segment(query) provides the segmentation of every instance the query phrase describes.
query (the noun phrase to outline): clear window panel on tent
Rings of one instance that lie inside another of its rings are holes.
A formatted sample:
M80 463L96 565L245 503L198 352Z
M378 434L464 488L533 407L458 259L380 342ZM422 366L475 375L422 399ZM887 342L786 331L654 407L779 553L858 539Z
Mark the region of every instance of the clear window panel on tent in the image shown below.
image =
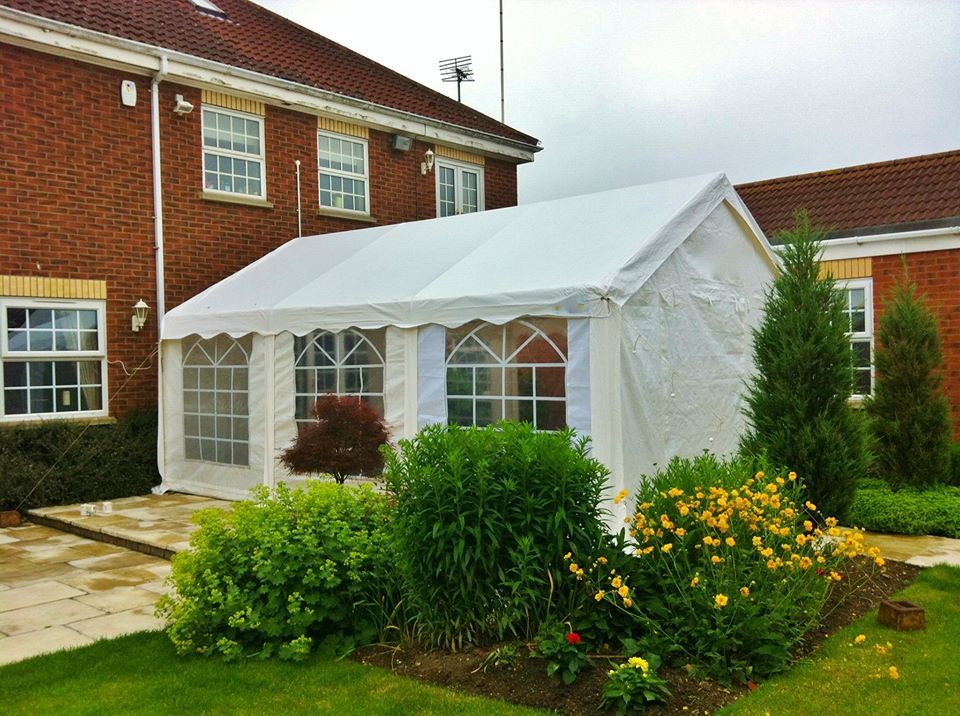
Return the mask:
M538 430L559 430L566 424L565 376L567 360L566 320L550 318L525 318L499 327L479 321L446 331L446 391L449 422L461 425L486 425L503 419L532 423Z
M355 396L365 401L380 415L384 415L384 374L386 339L386 329L362 330L350 329L338 333L322 330L316 330L304 336L296 336L294 342L296 395L295 400L295 417L298 425L308 424L312 419L311 412L317 400L327 394Z
M238 340L223 334L210 339L195 339L185 346L183 365L183 409L184 451L187 459L237 466L249 465L249 417L248 380L250 345L249 338Z

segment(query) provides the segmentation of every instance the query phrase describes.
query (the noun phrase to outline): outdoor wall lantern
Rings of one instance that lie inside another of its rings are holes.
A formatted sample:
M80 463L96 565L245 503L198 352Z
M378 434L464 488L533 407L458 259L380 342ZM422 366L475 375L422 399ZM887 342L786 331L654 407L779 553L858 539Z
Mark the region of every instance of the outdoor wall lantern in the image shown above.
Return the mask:
M180 115L188 114L192 112L194 108L193 104L186 100L185 99L182 94L177 94L175 98L176 103L173 111Z
M432 171L434 164L434 152L428 148L424 155L424 160L421 164L421 175L427 175L428 171Z
M141 298L133 307L132 323L131 327L133 332L139 332L145 325L149 309L149 306Z

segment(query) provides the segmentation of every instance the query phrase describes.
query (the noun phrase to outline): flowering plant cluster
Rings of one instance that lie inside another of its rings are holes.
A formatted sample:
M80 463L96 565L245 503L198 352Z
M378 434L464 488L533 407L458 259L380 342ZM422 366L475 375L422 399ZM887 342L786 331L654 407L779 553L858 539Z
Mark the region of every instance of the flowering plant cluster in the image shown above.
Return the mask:
M572 630L568 623L544 622L541 626L536 641L536 652L547 661L547 675L553 675L559 673L564 683L569 685L574 682L583 668L589 664L589 659L587 655L587 646L578 632Z
M615 706L620 714L625 714L629 711L642 709L649 702L663 701L671 695L666 686L667 682L656 674L660 661L658 656L652 654L645 658L634 656L608 671L608 677L602 691L602 706L609 707Z
M639 573L632 582L599 559L579 564L571 554L570 572L590 589L596 601L608 601L632 615L644 632L653 632L689 658L722 678L745 678L773 673L787 667L790 649L819 618L831 584L843 580L845 560L867 553L879 568L884 564L877 550L864 548L862 533L839 528L835 519L821 515L814 504L803 499L803 487L794 472L783 476L757 472L745 461L724 462L708 454L692 460L677 459L641 487L634 514L628 518L628 546L638 558ZM650 595L650 585L657 585L656 593Z

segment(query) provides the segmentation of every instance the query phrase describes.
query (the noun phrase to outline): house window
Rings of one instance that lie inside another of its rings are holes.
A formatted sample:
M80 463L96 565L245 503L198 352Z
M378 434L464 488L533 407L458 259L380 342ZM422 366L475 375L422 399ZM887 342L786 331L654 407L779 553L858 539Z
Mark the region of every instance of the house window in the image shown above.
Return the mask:
M364 400L380 415L384 415L384 375L385 329L362 331L351 329L340 333L318 330L304 336L295 338L295 371L296 397L295 418L300 424L312 421L311 410L318 399L328 393L358 397Z
M369 213L369 194L367 144L365 140L350 138L318 131L318 165L319 199L321 207L325 207L365 213Z
M217 108L204 107L202 111L204 183L205 190L265 198L263 117Z
M183 398L185 458L238 466L248 466L248 442L249 420L248 392L249 338L237 340L225 335L220 335L210 339L196 339L186 352L183 362Z
M435 166L438 216L442 217L451 215L476 212L484 210L483 183L483 168L476 165L451 161L447 159L438 159Z
M449 422L461 425L486 425L501 420L531 422L538 430L558 430L566 425L565 375L567 358L566 322L562 319L525 319L498 326L477 321L446 332L446 390Z
M2 407L0 415L4 419L19 419L35 417L80 417L106 414L106 369L104 319L104 304L100 302L30 300L26 299L0 299L0 320L2 324Z
M872 394L873 374L872 360L873 324L872 280L868 279L846 282L842 287L845 294L845 312L853 357L854 377L854 396L864 396Z

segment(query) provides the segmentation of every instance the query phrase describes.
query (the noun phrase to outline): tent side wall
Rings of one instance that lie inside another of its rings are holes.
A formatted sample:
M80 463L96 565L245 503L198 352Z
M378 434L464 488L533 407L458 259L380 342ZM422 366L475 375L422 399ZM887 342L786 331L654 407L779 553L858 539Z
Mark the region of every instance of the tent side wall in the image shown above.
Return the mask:
M744 384L752 371L752 330L761 320L765 284L773 278L773 266L737 213L723 201L624 306L620 349L621 363L623 472L627 489L635 486L658 466L664 466L674 456L692 457L705 449L724 455L735 451L744 424L742 414Z

